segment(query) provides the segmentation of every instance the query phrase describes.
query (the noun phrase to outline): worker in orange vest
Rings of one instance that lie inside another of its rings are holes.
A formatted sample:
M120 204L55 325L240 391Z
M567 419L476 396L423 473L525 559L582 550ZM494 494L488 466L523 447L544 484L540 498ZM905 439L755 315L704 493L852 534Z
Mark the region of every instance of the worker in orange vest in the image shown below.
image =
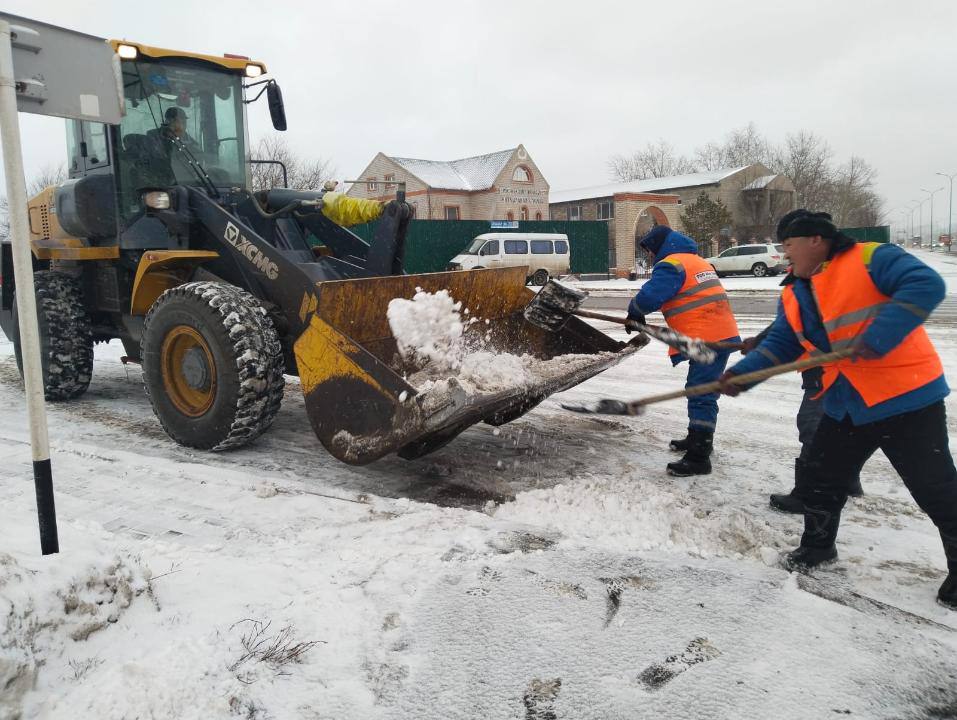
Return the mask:
M940 603L957 610L957 472L949 448L944 399L949 393L941 361L922 324L947 293L944 282L936 272L899 247L890 244L860 243L839 232L826 214L806 212L792 219L782 236L796 281L783 289L777 318L767 336L754 351L727 371L721 379L792 361L804 354L814 355L851 348L853 356L825 365L822 382L825 413L811 441L807 467L808 487L804 497L804 530L800 546L785 557L784 566L790 570L805 570L837 559L836 541L841 513L853 480L874 451L881 448L918 504L936 525L942 538L949 574L937 593ZM736 396L741 389L726 383L721 391Z
M682 334L708 341L739 341L738 329L726 294L712 266L699 256L697 245L692 239L664 225L656 225L640 239L639 245L654 262L651 278L641 288L629 305L628 317L645 325L645 314L660 309L668 325ZM671 440L670 449L685 452L681 460L667 464L667 471L676 477L711 473L711 458L718 411L718 393L712 393L688 398L689 425L686 439ZM715 381L725 369L730 352L722 351L711 364L689 361L686 387ZM672 348L669 353L674 366L688 358Z

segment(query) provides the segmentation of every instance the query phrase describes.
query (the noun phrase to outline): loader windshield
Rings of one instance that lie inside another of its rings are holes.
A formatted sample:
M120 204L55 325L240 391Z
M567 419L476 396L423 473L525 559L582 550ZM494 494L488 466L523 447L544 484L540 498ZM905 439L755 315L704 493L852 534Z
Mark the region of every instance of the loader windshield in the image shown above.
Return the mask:
M117 149L121 213L125 215L138 210L141 188L180 185L205 185L203 178L186 160L186 153L193 157L217 187L246 187L245 144L241 76L189 59L155 61L142 57L133 61L123 61L122 68L126 113L120 125Z

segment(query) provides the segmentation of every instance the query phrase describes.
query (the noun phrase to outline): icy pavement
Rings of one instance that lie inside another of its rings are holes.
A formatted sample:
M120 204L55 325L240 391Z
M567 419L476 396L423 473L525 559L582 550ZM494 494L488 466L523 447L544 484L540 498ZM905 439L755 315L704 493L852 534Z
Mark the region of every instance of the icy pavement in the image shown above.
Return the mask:
M933 602L944 572L939 537L881 456L865 467L865 498L849 503L839 544L840 562L802 584L774 566L778 554L796 545L801 521L767 509L767 493L790 487L799 378L777 378L736 400L723 400L713 476L678 480L664 475L668 439L683 433L683 403L660 404L636 420L578 416L559 411L558 399L631 398L681 386L684 371L671 369L662 347L654 346L499 429L475 426L439 452L413 463L392 457L363 468L346 467L328 456L311 433L294 380L274 427L250 448L213 455L176 446L162 433L143 394L139 368L119 364L120 347L99 346L92 387L79 401L49 406L62 553L39 557L25 415L10 344L0 345L0 504L0 717L47 718L578 718L797 717L930 718L957 715L957 616ZM957 377L957 329L930 328L951 377Z

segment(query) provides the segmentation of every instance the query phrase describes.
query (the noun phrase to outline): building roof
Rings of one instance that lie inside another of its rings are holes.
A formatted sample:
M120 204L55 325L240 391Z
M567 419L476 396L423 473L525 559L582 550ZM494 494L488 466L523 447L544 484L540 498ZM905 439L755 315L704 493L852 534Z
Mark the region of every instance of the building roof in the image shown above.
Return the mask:
M550 204L579 200L608 197L621 193L643 193L660 192L673 189L717 184L724 179L741 171L750 166L734 167L705 172L615 183L562 191L552 192L550 198Z
M473 191L489 189L518 148L509 149L484 155L449 161L437 161L386 156L432 188Z
M778 177L778 174L772 174L766 175L757 178L742 188L742 190L760 190L766 188L774 179Z

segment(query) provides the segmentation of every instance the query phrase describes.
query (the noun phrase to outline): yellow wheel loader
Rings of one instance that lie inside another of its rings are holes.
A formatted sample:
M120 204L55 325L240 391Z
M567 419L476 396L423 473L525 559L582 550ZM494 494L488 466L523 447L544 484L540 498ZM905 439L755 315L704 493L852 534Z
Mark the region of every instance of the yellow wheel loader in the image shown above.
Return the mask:
M282 189L252 192L245 108L266 93L274 127L284 131L286 124L281 92L263 64L240 56L211 56L162 49L125 41L111 41L121 64L126 113L119 126L67 121L69 179L30 200L29 209L46 397L63 401L83 394L91 381L94 343L119 338L129 358L142 364L146 389L158 420L174 441L212 451L241 446L266 431L279 410L286 375L299 376L310 423L323 445L339 460L360 465L394 452L411 459L435 450L478 421L499 425L520 416L550 394L581 382L636 351L572 317L558 332L545 331L525 321L521 312L533 295L525 286L525 267L410 275L403 270L403 250L411 211L402 191L380 211L372 242L366 242L336 222L325 192ZM437 393L409 380L417 369L401 358L386 315L391 299L412 298L419 288L430 293L445 290L481 321L465 331L482 333L486 349L531 357L544 369L514 386L479 392L451 379ZM0 244L0 324L20 355L10 246Z

